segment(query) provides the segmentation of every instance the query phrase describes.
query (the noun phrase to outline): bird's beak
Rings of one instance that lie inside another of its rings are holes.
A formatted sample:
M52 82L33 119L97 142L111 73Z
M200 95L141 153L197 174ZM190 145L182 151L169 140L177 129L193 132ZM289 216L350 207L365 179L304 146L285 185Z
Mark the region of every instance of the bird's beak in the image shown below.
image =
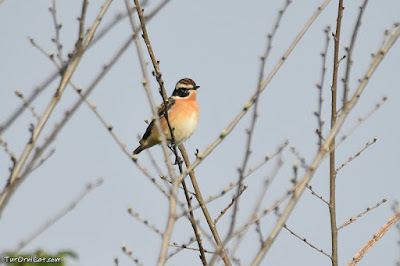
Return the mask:
M196 90L201 86L196 86L195 85L194 90Z

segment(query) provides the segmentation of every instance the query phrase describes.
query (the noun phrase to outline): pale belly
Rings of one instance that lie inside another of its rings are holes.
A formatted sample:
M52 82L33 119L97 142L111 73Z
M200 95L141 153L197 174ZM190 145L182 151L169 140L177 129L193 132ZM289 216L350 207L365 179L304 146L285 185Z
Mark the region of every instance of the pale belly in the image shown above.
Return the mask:
M174 130L174 134L175 140L178 145L185 141L187 139L193 134L197 127L198 121L198 115L194 115L188 118L187 118L185 123L178 123L173 125ZM169 134L168 135L168 139L170 139Z

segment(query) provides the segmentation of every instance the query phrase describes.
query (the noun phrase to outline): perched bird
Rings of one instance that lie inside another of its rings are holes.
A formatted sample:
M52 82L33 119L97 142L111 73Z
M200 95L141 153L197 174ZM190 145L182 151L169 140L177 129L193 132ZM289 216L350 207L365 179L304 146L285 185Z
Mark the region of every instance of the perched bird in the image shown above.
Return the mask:
M176 144L179 145L192 135L197 126L199 117L199 107L196 98L196 90L199 88L193 80L188 78L183 78L176 85L172 95L167 101L167 106L161 104L158 108L158 114L162 130L166 136L168 142L171 143L171 135L165 116L165 109L168 113L168 119L172 129ZM153 119L149 125L141 140L139 141L140 145L134 150L133 154L138 154L142 151L155 145L161 143L161 139L159 136L155 123L155 119Z

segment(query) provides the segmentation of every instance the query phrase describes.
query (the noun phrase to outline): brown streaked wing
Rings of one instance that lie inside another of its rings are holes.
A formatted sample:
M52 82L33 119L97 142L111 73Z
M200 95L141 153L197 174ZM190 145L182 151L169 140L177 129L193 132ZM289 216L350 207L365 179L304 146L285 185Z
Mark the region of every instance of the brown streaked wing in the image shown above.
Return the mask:
M150 136L151 132L152 129L155 124L155 120L153 119L146 130L146 131L143 136L142 139L145 140ZM165 115L165 106L163 102L162 104L158 106L158 115L160 119ZM175 100L174 99L170 97L167 101L167 111L175 104Z

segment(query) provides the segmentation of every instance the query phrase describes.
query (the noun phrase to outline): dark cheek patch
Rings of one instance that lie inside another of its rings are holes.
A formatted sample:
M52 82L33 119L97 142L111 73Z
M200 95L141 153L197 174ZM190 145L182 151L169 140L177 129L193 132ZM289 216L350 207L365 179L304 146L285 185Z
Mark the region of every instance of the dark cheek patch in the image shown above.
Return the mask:
M174 96L185 97L187 97L189 95L189 91L184 89L179 89L174 92Z

